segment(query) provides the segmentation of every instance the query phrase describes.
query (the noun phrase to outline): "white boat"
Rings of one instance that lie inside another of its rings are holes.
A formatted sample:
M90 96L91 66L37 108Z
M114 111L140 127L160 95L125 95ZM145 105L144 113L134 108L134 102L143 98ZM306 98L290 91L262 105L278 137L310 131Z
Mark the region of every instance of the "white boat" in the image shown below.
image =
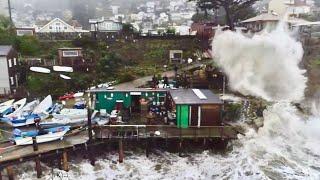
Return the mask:
M35 100L33 101L28 103L24 106L21 109L21 110L13 112L13 113L8 116L9 117L20 117L25 116L31 113L38 104L39 104L39 100Z
M13 113L19 113L24 106L25 106L26 102L26 98L24 98L20 100L15 102L16 103L13 103L11 107L5 112L3 113L3 117L10 117L10 116L15 114Z
M44 73L48 74L51 73L51 70L46 68L40 67L30 67L30 70L34 72Z
M4 112L6 111L10 108L11 108L14 101L15 100L11 100L4 102L0 104L0 113L2 114L6 113Z
M17 129L14 130L14 139L13 139L16 145L29 145L33 144L33 142L32 137L36 137L36 142L39 143L43 143L57 140L61 139L62 140L64 135L70 130L70 126L59 126L61 127L57 127L45 129L41 131L36 130L23 132Z
M53 70L59 72L73 72L73 68L72 67L64 66L53 66Z
M58 113L52 114L53 118L51 119L47 119L43 121L41 121L40 125L43 126L62 125L71 125L82 124L87 123L88 118L87 109L65 109L67 108L60 110L60 113ZM92 113L91 120L92 118L93 120L97 113L96 111Z
M78 92L74 94L75 99L76 98L80 98L84 96L84 92Z
M35 114L30 114L26 115L17 117L11 117L1 118L2 121L8 124L13 127L20 127L28 125L30 125L34 124L36 119L44 119L48 117L48 115L44 114L39 114L41 115Z
M14 101L14 99L10 100L9 100L0 104L0 109L3 105L4 106L12 105Z
M51 95L49 95L36 107L35 108L33 111L34 114L48 113L46 111L50 108L51 108L53 104Z

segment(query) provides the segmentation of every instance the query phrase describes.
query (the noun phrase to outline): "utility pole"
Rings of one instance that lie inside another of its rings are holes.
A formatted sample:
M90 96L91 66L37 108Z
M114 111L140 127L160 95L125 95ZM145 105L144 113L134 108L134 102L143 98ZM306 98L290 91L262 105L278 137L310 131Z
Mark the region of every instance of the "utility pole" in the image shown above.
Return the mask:
M12 24L12 14L11 9L12 11L11 4L11 0L8 0L8 5L9 17Z

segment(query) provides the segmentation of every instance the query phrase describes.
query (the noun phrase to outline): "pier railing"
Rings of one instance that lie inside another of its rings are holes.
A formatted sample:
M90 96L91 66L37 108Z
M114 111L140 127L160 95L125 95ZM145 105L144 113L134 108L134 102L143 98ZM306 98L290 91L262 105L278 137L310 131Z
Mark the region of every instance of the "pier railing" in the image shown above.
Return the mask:
M118 138L147 138L151 137L160 138L212 138L233 139L237 139L237 132L234 127L230 126L206 126L196 127L192 126L187 128L177 128L176 126L162 125L107 125L105 126L99 126L94 128L95 136L96 138L100 138L104 139L105 138L109 139Z

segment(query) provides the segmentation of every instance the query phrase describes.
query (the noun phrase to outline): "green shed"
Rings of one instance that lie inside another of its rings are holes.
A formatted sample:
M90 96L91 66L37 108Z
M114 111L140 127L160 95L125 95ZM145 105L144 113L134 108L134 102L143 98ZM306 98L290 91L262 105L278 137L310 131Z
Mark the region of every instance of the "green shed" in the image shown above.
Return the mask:
M98 110L104 109L105 111L109 113L113 110L117 108L117 106L121 108L126 108L139 111L141 105L140 101L143 99L148 99L148 100L152 99L152 103L155 104L159 104L164 103L166 96L167 92L166 90L156 89L137 88L129 89L117 89L97 88L99 89L90 90L90 92L94 94L94 99L95 109Z
M169 99L171 99L172 104L176 111L176 123L177 127L182 128L187 128L190 126L217 126L221 125L221 111L223 103L217 95L213 94L210 90L206 89L178 89L176 90L170 90L169 93L170 94Z

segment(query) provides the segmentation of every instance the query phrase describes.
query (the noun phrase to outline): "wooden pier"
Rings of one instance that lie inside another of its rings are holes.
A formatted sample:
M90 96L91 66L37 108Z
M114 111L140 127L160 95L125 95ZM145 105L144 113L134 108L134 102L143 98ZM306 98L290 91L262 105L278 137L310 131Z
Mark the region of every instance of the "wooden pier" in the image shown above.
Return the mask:
M68 156L68 152L82 149L86 150L92 166L95 162L93 155L95 150L95 146L104 143L118 142L119 158L120 163L124 161L124 141L137 140L141 139L146 142L146 156L148 156L150 152L149 141L156 138L165 140L172 139L177 140L180 155L182 148L182 139L205 139L221 139L227 141L231 139L236 139L238 133L234 127L230 126L213 126L191 127L185 129L174 126L162 125L107 125L105 126L99 126L88 128L90 131L83 129L81 131L67 135L64 139L48 143L38 144L34 143L33 145L21 146L10 146L0 149L0 176L6 174L9 179L14 179L14 171L12 166L19 164L26 161L35 161L35 170L39 179L42 176L41 159L45 159L46 156L55 155L59 158L59 167L65 171L69 171ZM3 143L0 147L5 147ZM93 130L94 135L90 134ZM92 136L91 140L88 138Z

